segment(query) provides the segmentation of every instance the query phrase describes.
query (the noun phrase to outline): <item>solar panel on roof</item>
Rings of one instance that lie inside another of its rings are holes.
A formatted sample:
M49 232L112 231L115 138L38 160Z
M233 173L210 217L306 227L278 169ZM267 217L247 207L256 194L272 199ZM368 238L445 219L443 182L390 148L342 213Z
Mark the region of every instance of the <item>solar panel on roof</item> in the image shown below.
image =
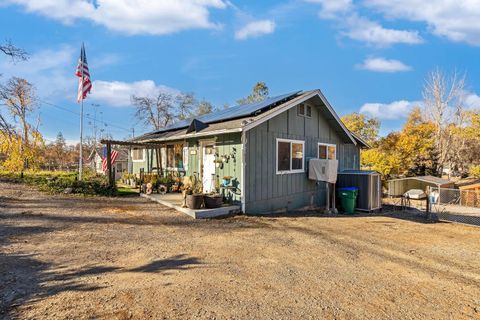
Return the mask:
M267 98L261 101L248 104L235 106L230 108L209 113L195 118L196 119L204 123L211 123L245 117L250 115L254 115L258 112L280 102L286 101L296 95L302 91L297 91L292 93L281 95L275 97ZM188 128L193 119L187 119L175 123L154 133L159 133L172 130L184 128Z

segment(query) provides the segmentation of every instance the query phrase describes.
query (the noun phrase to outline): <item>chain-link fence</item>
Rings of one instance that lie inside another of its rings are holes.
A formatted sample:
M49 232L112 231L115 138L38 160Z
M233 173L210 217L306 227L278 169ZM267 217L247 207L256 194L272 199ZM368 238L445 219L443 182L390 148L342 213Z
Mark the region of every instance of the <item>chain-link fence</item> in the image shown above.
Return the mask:
M436 216L437 219L441 220L452 221L469 224L480 225L480 191L470 190L451 189L443 188L431 187L428 191L430 203L431 213Z
M444 188L430 187L430 197L432 204L443 205L455 205L476 208L480 208L480 190L470 190L450 189Z

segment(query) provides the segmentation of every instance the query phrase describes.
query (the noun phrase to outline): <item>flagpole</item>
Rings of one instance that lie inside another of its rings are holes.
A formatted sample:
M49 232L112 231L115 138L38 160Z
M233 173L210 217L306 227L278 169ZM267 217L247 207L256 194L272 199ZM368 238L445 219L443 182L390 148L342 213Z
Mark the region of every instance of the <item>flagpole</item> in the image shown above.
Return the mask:
M80 143L79 162L79 180L82 181L83 177L83 98L81 102L80 121Z
M84 56L83 52L84 48L84 43L82 42L81 64L81 74L82 90L81 101L80 122L80 140L79 161L79 181L82 181L83 177L83 99L83 93L84 71Z

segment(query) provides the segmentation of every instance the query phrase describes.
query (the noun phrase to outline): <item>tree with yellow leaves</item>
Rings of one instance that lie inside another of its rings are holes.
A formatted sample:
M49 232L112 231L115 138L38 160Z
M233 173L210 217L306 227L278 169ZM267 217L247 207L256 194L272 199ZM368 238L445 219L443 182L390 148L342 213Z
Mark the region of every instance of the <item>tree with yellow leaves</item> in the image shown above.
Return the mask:
M6 159L1 165L6 169L13 171L22 171L26 168L37 169L40 165L42 161L41 152L44 144L43 139L37 128L30 124L29 119L34 109L35 103L35 95L33 86L24 79L13 77L4 84L0 84L0 105L7 110L10 118L6 115L2 113L1 118L5 123L0 129L1 140L0 143L0 153L6 155ZM11 118L11 122L6 120Z
M376 118L369 117L365 115L360 113L356 112L349 114L342 117L341 120L350 131L356 134L370 144L372 144L378 139L378 135L380 127L380 121Z

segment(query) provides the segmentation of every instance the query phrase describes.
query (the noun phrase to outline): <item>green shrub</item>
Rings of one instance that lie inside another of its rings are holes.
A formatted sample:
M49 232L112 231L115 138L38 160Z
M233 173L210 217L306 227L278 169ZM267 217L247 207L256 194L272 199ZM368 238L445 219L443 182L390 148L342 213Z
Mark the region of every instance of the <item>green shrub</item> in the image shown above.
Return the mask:
M76 172L25 172L23 177L18 173L4 172L0 172L0 180L2 180L17 183L23 183L34 186L43 191L51 193L63 193L68 190L75 194L112 196L116 195L116 188L109 186L107 178L104 176L98 176L88 172L86 172L83 181L78 181L77 174Z

